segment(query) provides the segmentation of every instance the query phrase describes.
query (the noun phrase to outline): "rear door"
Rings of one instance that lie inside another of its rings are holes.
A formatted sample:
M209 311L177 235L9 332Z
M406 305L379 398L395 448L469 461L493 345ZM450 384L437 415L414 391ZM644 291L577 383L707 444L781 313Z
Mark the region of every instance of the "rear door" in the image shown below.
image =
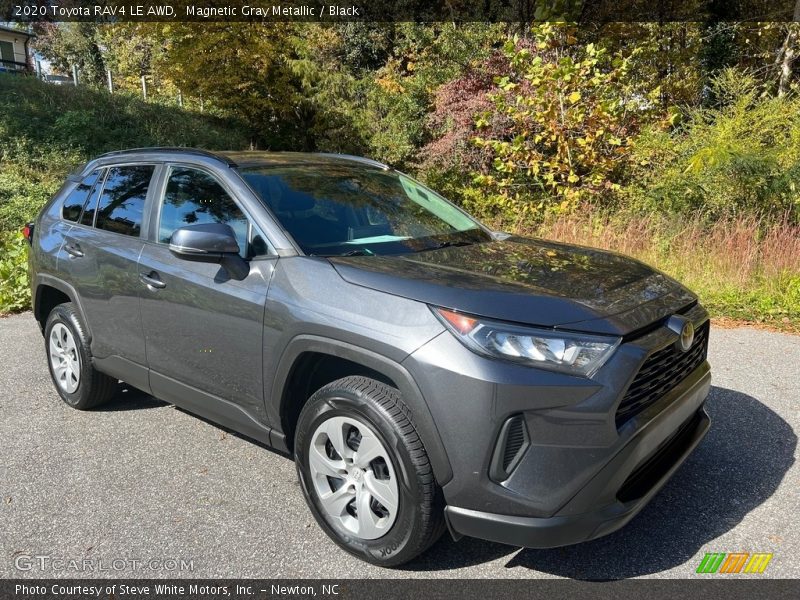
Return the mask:
M228 419L237 411L228 410L234 405L258 421L264 422L262 370L262 340L266 296L276 257L269 252L265 238L255 227L220 178L208 171L194 166L173 165L166 167L160 203L153 215L158 220L151 228L151 240L146 243L139 261L139 274L152 284L140 286L142 318L152 394L241 430L242 426ZM249 275L241 281L233 280L219 264L181 259L169 251L169 241L174 230L186 225L210 222L227 223L235 231L243 257L249 262Z
M92 353L102 369L141 389L148 390L144 336L142 330L139 303L140 282L138 276L137 263L144 244L141 235L148 197L152 193L151 184L156 168L153 164L109 166L99 179L77 221L66 236L62 250L65 258L60 261L59 267L79 293L90 330Z

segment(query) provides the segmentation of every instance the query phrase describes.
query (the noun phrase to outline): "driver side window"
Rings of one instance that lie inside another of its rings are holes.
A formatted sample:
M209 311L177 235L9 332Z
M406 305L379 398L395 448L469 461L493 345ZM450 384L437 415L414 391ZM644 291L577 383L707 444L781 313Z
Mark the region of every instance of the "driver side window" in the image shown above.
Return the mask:
M214 223L227 224L233 229L243 258L251 258L268 253L262 236L252 227L243 212L215 178L204 171L188 167L171 167L160 213L158 239L160 243L169 243L174 230L188 225Z

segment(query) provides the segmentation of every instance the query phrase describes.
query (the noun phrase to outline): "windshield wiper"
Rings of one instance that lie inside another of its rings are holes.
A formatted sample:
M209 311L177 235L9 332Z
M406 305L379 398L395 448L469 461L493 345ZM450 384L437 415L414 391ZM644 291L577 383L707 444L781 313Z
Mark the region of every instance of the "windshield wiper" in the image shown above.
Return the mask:
M339 256L347 257L350 256L370 256L374 254L367 250L361 249L355 249L338 255Z

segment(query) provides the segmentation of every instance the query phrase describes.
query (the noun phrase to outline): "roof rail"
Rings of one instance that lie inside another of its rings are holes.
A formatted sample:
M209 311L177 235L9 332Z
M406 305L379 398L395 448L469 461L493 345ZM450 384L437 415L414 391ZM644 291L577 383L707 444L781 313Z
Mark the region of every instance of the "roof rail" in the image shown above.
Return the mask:
M101 158L117 156L122 156L130 154L149 152L177 153L190 154L211 158L221 162L231 167L236 166L236 163L222 155L210 151L187 147L146 147L107 152L96 158Z
M380 168L384 170L389 170L390 166L375 160L354 155L334 153L315 153L316 155L326 157L337 158Z

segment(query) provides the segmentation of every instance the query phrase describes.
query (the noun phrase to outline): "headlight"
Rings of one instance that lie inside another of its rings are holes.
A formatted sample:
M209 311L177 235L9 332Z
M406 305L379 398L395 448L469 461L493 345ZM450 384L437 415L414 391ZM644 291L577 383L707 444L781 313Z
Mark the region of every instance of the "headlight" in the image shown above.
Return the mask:
M622 338L605 337L532 328L475 317L436 307L431 307L434 313L451 332L468 348L479 354L561 372L590 377L610 358Z

